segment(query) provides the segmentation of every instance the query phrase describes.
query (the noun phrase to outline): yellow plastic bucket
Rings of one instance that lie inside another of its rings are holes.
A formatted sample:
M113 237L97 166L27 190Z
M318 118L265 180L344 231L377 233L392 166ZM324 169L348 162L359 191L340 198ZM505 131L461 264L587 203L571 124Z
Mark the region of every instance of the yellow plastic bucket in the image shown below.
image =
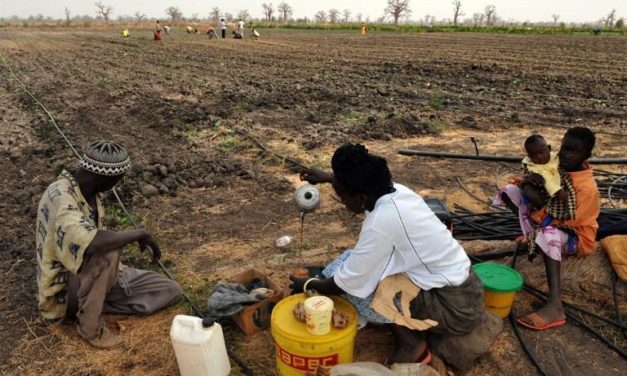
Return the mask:
M502 318L508 317L515 298L516 292L521 290L523 285L523 278L517 271L504 265L490 262L486 262L472 266L475 272L484 285L484 298L486 310Z
M340 329L332 329L328 334L316 336L308 333L305 323L299 321L294 317L293 310L297 303L304 302L306 298L304 294L297 294L282 300L273 308L271 319L271 332L275 345L277 368L281 376L302 376L307 371L313 371L320 365L330 366L343 363L351 363L353 359L354 342L357 331L357 311L348 301L336 296L329 297L333 300L335 309L347 315L349 321L347 327Z

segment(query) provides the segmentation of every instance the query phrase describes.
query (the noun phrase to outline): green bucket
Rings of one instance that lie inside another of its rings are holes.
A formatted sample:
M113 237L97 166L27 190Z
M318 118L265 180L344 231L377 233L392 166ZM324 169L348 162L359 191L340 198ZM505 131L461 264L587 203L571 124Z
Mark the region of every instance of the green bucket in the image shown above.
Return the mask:
M501 264L489 262L473 265L473 269L484 285L484 299L487 310L503 318L508 316L515 297L516 292L521 290L523 286L523 277L515 270L507 266Z

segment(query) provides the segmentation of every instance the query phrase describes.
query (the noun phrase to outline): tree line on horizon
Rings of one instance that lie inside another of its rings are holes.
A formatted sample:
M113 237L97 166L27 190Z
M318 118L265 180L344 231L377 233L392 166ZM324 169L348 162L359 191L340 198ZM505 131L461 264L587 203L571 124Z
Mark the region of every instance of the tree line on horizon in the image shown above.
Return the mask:
M311 17L293 19L294 8L285 1L281 1L275 8L272 2L261 4L263 17L253 18L247 8L235 14L225 12L214 6L206 17L201 17L198 12L186 17L178 7L172 6L165 9L163 20L166 20L173 25L184 23L217 23L222 19L229 21L241 20L248 22L313 24L368 23L384 24L389 23L394 25L405 24L409 25L414 24L431 26L435 25L470 26L475 27L506 25L533 25L559 27L566 28L566 22L559 22L560 14L552 14L550 21L533 23L529 22L506 21L498 17L495 5L486 5L482 11L473 13L470 17L462 18L466 15L461 0L451 0L451 18L437 20L435 16L427 14L422 18L417 20L411 18L410 0L386 0L387 4L384 9L383 15L374 20L364 16L360 13L353 14L351 9L340 10L335 8L327 10L320 10ZM158 18L149 18L139 10L133 15L121 15L113 19L114 8L100 0L94 2L95 10L95 16L83 15L72 15L71 10L65 6L64 13L65 19L56 19L38 14L23 18L16 16L5 18L0 18L0 21L11 24L54 24L67 26L92 24L101 22L107 25L111 23L140 25L158 20ZM610 30L614 28L621 30L624 26L624 17L617 17L616 10L612 10L593 23L570 23L570 26L598 26Z

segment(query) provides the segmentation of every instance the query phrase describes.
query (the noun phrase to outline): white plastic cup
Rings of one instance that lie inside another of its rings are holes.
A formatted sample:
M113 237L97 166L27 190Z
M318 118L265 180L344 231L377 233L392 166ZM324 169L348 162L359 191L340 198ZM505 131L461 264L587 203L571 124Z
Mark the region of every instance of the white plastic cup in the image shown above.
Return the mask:
M304 306L306 317L306 327L308 332L313 335L326 335L331 331L332 313L334 305L332 300L330 298L323 296L314 296L305 300Z
M294 241L294 239L292 236L286 235L284 236L282 236L276 239L276 246L280 248L286 247Z

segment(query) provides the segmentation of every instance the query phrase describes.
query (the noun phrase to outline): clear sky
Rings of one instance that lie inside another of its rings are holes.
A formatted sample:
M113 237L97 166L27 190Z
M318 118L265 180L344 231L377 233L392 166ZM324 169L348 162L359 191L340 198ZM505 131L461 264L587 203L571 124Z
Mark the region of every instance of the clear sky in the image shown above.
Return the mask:
M551 14L560 14L560 21L569 22L594 22L610 12L612 8L616 8L618 17L627 16L627 0L461 0L465 17L471 17L473 13L482 12L486 5L492 4L496 6L498 16L504 20L530 21L534 22L545 21L552 21ZM281 0L117 0L102 0L103 4L113 6L112 19L124 15L131 16L139 11L149 17L166 18L165 8L176 6L182 11L184 16L191 17L195 12L202 18L208 17L211 8L217 6L223 11L236 15L241 9L247 9L253 17L262 17L262 2L272 2L276 6ZM60 19L65 17L64 8L68 8L72 15L86 15L95 16L94 0L0 0L0 18L7 18L13 15L24 17L40 14ZM351 9L353 16L360 13L372 20L382 16L387 0L286 0L294 8L294 18L312 17L319 10L327 11L333 7L340 10ZM439 19L452 18L451 0L410 0L413 20L423 19L427 13Z

